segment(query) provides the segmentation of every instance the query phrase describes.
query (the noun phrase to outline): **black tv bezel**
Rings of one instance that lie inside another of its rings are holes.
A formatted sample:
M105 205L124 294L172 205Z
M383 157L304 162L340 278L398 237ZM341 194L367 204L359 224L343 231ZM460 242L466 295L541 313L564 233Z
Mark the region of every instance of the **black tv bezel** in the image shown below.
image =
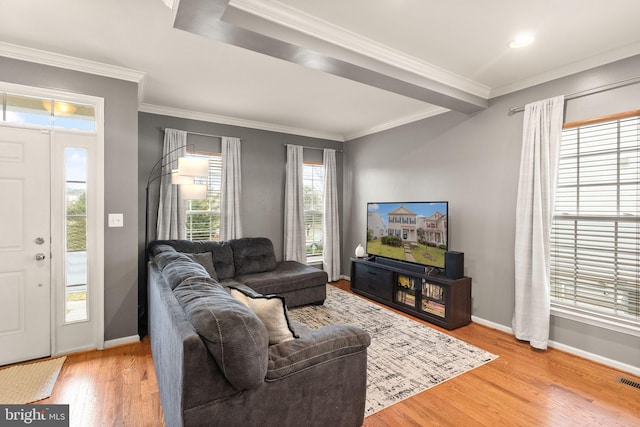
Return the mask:
M447 221L446 234L447 248L445 252L449 251L449 228L450 224L449 209L449 201L404 201L400 202L390 201L386 202L367 202L367 206L366 210L367 216L365 219L365 232L368 232L368 221L369 205L374 204L395 204L399 205L420 204L446 204L446 213ZM436 269L442 272L444 272L446 268L446 261L443 256L443 266L428 264L385 256L384 255L372 254L368 252L369 241L365 239L365 250L368 257L374 257L401 263L405 263L410 266L416 266L422 269Z

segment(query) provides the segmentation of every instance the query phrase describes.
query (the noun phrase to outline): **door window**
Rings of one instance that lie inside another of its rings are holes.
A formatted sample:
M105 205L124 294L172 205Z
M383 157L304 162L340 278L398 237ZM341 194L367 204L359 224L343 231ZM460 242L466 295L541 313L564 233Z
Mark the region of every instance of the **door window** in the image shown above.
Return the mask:
M69 129L85 131L96 131L96 119L95 106L54 99L49 99L38 97L26 96L8 93L0 94L4 98L2 103L3 107L1 117L3 122L16 124L35 125L41 127L47 127Z

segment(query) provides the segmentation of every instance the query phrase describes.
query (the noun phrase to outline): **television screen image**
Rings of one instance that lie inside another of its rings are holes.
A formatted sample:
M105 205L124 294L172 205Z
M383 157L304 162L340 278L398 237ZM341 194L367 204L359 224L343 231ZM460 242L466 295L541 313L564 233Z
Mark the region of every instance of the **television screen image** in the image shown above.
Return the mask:
M367 242L366 253L372 255L439 268L444 268L444 255L448 247L448 202L409 202L397 203L383 202L383 203L367 203Z

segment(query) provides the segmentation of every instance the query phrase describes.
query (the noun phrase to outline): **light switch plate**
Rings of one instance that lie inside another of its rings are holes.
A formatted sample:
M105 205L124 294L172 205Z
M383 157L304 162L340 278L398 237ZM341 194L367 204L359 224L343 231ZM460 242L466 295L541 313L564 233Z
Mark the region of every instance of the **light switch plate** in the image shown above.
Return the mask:
M113 214L108 214L108 226L111 227L123 227L123 214L121 213L115 213Z

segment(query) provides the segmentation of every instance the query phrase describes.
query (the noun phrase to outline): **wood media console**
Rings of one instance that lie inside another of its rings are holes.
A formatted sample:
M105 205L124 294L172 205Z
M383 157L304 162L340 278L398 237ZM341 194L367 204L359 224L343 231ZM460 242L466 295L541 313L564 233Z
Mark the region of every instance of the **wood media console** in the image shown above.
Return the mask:
M379 257L351 258L351 291L360 294L449 330L471 323L471 278L449 279L439 273L427 273L428 268Z

